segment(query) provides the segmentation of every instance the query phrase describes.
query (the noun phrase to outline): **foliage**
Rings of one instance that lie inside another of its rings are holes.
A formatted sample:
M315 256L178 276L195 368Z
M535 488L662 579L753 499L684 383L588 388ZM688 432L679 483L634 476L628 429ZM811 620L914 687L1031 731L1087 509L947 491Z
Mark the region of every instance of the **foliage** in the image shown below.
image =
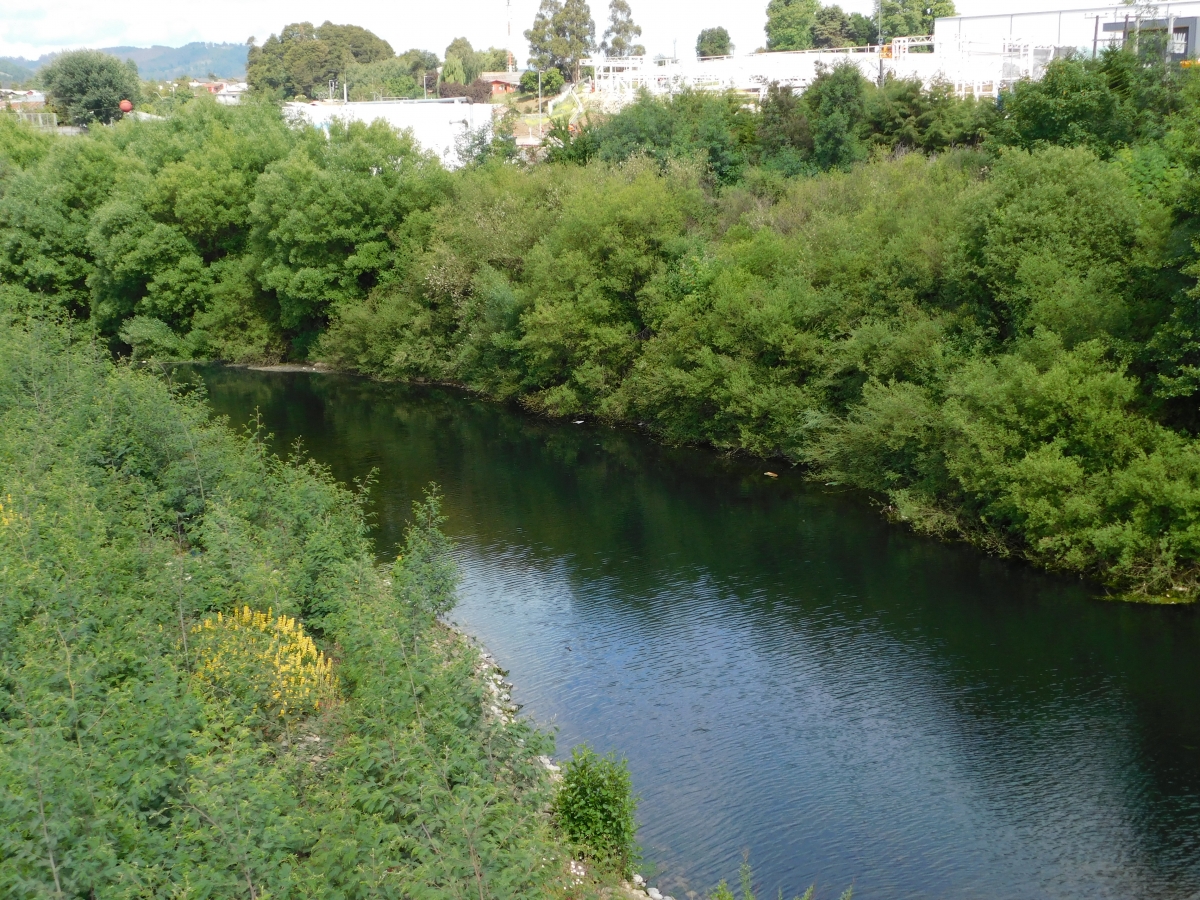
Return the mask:
M828 69L823 68L805 93L804 102L809 111L812 140L812 156L815 163L823 169L844 168L864 158L865 152L859 134L861 125L865 117L866 83L856 65L847 61Z
M815 48L834 48L869 44L877 40L877 30L871 20L859 13L847 14L838 5L823 6L818 10L813 27L813 36L812 43Z
M519 87L522 92L528 94L536 94L540 91L543 96L553 96L560 92L565 84L565 80L561 72L556 68L550 68L540 73L536 70L527 70L522 74Z
M452 59L456 60L461 70L461 76L458 83L469 84L477 80L485 72L506 71L509 54L507 50L492 47L487 50L476 51L465 37L460 37L450 42L445 52L446 66L449 67Z
M950 17L957 15L954 3L950 0L881 0L882 10L882 32L884 40L902 36L932 35L935 18Z
M636 39L642 35L642 28L633 22L631 10L627 0L610 0L610 22L598 47L601 52L610 57L644 56L646 51L643 45L636 43Z
M76 125L85 125L96 122L107 124L122 117L120 102L126 100L136 103L140 97L140 85L136 65L129 61L124 63L105 53L93 49L65 52L39 72L40 78L65 119Z
M733 45L728 31L723 27L716 27L702 30L696 40L696 54L698 58L732 55Z
M880 19L876 14L847 13L838 5L822 6L818 0L771 0L767 8L767 50L799 50L813 48L833 48L874 44L881 40ZM939 17L954 16L956 12L952 0L937 0L931 3L924 0L882 0L882 39L886 41L896 37L932 34L934 20Z
M579 83L581 76L581 61L595 48L595 26L586 0L542 0L532 26L524 35L530 46L529 65L536 69L556 68L574 83Z
M71 312L119 352L146 358L218 356L242 360L313 356L378 377L458 382L538 411L643 423L661 438L787 458L816 476L876 492L887 515L927 532L962 538L1147 596L1192 596L1197 590L1195 435L1200 431L1200 335L1195 286L1200 228L1200 79L1195 72L1125 53L1055 62L1048 82L1019 85L998 104L957 98L950 86L895 79L874 86L849 67L826 69L803 94L773 85L755 110L739 95L684 91L664 100L642 95L617 114L552 128L544 165L515 166L511 136L467 135L462 172L448 173L388 129L357 125L323 134L289 126L269 107L222 108L198 98L164 122L124 123L72 141L45 139L18 125L0 128L0 294L17 309Z
M287 157L270 166L257 181L250 217L251 241L259 254L259 282L277 298L280 325L297 333L297 340L303 342L320 324L330 303L363 296L382 280L397 272L397 239L408 215L435 202L442 188L435 163L415 148L411 139L377 122L367 126L356 122L330 129L327 138L310 131Z
M602 757L585 744L574 748L562 771L562 780L555 794L553 812L556 820L567 836L590 857L614 868L627 875L639 857L635 843L637 798L633 794L631 780L626 760L610 753Z
M436 86L438 77L437 70L439 61L436 55L430 52L413 49L394 57L384 58L365 63L349 62L344 70L343 77L349 88L349 99L358 101L378 99L384 97L409 98L420 98L426 96L426 89L432 90Z
M0 317L0 484L0 711L0 893L9 898L161 895L522 898L560 893L562 852L546 825L551 786L535 754L548 752L547 739L521 724L490 719L475 670L478 652L437 625L431 615L452 603L453 568L434 504L420 505L400 559L389 574L375 566L360 498L337 486L326 471L298 457L285 462L266 452L257 433L241 439L210 418L201 398L182 393L146 370L112 364L85 335L6 305ZM281 736L247 714L238 683L255 693L275 667L274 655L260 656L275 636L317 660L316 645L334 649L341 702L293 719ZM220 613L270 603L289 619L238 615L238 629L202 623ZM228 663L234 645L253 651L239 658L262 675ZM220 677L205 664L221 659Z
M769 0L767 7L767 21L765 27L767 39L766 49L774 51L783 50L803 50L813 47L813 30L820 8L819 0Z
M249 47L247 63L247 81L253 90L288 98L300 96L314 97L327 90L329 80L343 80L348 69L355 64L364 65L392 58L395 54L387 42L359 26L334 24L328 21L315 28L308 21L287 25L278 35L273 34L262 45Z
M442 71L442 82L449 84L463 84L467 83L467 78L462 60L455 56L448 56Z
M1177 110L1188 81L1196 80L1177 67L1168 65L1160 58L1140 59L1129 52L1110 48L1094 59L1074 56L1051 61L1041 81L1021 81L1002 99L1001 116L994 129L999 142L1029 149L1050 144L1062 146L1087 146L1105 157L1130 144L1160 137L1170 116Z

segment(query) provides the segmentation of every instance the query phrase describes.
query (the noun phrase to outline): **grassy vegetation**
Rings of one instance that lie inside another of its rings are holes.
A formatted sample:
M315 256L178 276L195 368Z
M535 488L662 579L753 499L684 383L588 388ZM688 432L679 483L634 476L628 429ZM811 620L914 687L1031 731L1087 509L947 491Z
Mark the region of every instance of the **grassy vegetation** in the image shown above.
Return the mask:
M323 134L287 127L273 107L222 108L197 100L164 122L125 122L75 141L51 141L0 121L0 281L84 319L119 354L240 360L318 357L380 378L450 381L550 414L644 423L662 438L791 459L815 475L875 492L887 514L917 528L1104 581L1130 597L1193 599L1200 584L1200 459L1196 446L1200 326L1195 285L1200 75L1148 56L1110 51L1096 60L1059 60L1042 82L1021 84L996 104L956 99L947 89L894 80L877 89L848 68L830 70L801 98L776 89L756 112L730 96L686 93L665 102L648 98L575 134L557 130L548 163L522 168L482 149L477 164L451 174L387 128L357 125Z

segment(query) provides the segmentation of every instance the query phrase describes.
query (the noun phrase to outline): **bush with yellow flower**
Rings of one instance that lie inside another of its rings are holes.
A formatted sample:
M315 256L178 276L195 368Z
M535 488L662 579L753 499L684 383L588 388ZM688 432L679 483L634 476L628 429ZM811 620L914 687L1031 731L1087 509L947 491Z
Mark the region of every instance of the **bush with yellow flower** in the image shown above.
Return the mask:
M191 632L197 678L216 695L248 705L251 711L265 716L268 726L286 726L331 705L337 698L337 680L332 671L332 662L315 644L296 619L283 615L275 616L270 608L265 613L245 607L227 616L221 613L194 626Z

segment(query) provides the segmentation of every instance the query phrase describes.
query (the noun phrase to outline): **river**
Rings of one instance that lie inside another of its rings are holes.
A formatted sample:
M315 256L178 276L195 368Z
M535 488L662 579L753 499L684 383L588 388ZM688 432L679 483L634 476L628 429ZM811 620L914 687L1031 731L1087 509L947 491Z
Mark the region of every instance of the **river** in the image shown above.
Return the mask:
M377 469L372 508L379 554L395 553L411 503L431 480L440 483L464 578L461 601L450 617L487 646L510 672L523 712L557 733L560 757L579 741L626 754L641 801L639 838L656 883L680 899L735 875L747 851L762 898L798 894L814 882L822 899L853 885L855 898L1200 898L1200 615L1192 608L1134 606L1105 600L1086 584L920 537L885 523L864 495L806 482L783 464L657 445L637 432L543 420L453 391L383 385L347 376L203 368L211 406L240 427L258 412L281 453L296 441L346 483Z

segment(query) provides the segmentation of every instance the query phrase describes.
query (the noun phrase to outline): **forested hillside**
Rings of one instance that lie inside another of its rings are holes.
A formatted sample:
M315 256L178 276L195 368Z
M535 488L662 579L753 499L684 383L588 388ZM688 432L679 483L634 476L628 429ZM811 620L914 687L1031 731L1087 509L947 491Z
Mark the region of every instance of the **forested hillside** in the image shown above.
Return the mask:
M847 68L828 71L801 97L775 89L757 111L731 96L696 94L643 100L574 134L560 128L545 163L519 164L499 144L453 174L380 125L318 132L290 129L268 105L228 110L198 101L162 123L125 122L74 141L51 141L1 121L0 277L89 322L117 353L238 360L316 358L384 378L450 381L547 413L643 424L662 438L788 458L818 477L871 490L887 514L921 529L1101 580L1135 596L1193 598L1200 559L1200 449L1196 444L1200 325L1195 275L1200 74L1113 51L1097 60L1057 60L1042 82L1022 84L995 103L957 100L948 89L895 80L878 89Z

